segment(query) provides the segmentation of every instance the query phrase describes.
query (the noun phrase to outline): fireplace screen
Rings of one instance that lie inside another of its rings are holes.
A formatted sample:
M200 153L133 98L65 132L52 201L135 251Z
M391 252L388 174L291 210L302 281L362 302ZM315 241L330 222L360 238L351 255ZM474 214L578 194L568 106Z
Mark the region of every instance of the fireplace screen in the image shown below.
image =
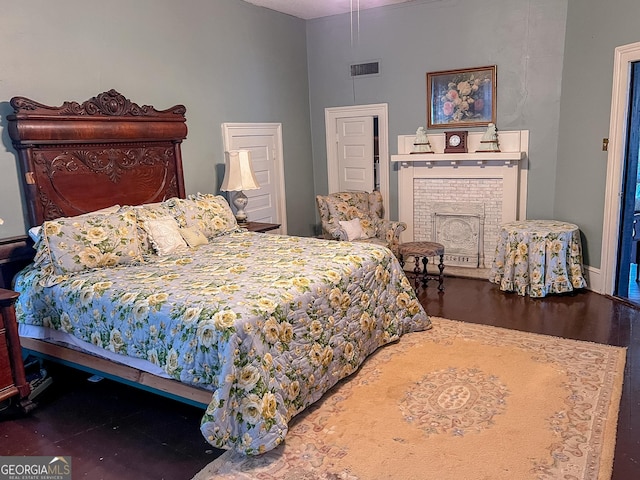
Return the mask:
M446 265L476 268L484 268L484 248L483 241L484 219L484 208L482 204L441 203L434 205L433 222L433 229L435 241L445 246L445 255L444 259Z

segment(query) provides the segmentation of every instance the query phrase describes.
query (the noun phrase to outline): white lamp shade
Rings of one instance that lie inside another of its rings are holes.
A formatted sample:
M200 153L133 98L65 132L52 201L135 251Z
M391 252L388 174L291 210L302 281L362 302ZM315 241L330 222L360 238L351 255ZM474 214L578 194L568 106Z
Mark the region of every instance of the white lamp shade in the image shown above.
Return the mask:
M253 170L251 158L251 154L249 150L234 150L227 152L225 159L225 173L221 188L222 191L237 191L259 189L260 187Z

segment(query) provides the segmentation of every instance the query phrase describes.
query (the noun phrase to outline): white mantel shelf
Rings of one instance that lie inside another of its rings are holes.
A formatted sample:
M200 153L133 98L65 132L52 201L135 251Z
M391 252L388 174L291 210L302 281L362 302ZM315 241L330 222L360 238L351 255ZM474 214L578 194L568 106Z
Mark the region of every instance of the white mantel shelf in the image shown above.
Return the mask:
M404 166L418 162L429 167L447 165L483 165L487 164L498 165L516 165L527 157L528 151L528 131L498 131L500 152L476 152L480 149L483 132L477 131L469 131L467 141L468 153L444 153L445 133L427 134L433 153L424 154L416 153L411 153L414 148L415 135L398 135L398 155L391 155L391 162L399 162Z
M416 190L416 185L433 180L451 181L456 182L461 180L484 181L499 181L502 198L500 211L497 215L496 225L485 224L485 233L497 228L497 224L526 218L526 212L529 142L529 133L528 130L498 131L500 152L475 152L481 148L482 131L469 131L467 141L468 153L444 153L445 133L428 133L429 142L434 153L410 153L414 150L415 135L398 135L398 154L391 156L391 161L398 164L398 207L399 219L407 224L407 228L401 235L401 241L415 241L414 230L414 220L421 214L421 210L413 210L416 204L415 193L422 194L420 189ZM437 200L442 202L453 201L445 198Z
M411 162L418 162L423 163L429 166L440 164L445 164L456 165L464 163L474 163L482 166L488 162L494 163L499 162L507 165L516 164L526 157L526 153L521 151L514 152L485 152L463 153L451 153L413 154L400 154L391 156L391 161L403 164Z

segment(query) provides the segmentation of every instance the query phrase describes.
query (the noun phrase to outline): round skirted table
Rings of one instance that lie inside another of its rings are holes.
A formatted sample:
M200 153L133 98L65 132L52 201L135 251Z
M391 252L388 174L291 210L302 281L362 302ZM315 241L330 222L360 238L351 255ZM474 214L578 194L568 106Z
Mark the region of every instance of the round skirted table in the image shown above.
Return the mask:
M490 281L499 285L501 290L536 297L543 297L548 294L569 292L587 285L583 275L582 252L579 227L571 223L551 220L524 220L507 223L501 226L495 254L490 274Z

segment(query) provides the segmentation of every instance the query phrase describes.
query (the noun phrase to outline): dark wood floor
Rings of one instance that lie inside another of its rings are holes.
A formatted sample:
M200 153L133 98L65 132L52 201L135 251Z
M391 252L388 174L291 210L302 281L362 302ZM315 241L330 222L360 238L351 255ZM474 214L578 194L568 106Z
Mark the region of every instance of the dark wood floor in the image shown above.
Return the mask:
M0 414L0 455L71 455L74 479L155 479L188 480L221 452L206 444L199 431L200 410L105 380L98 383L87 382L87 375L66 368L49 365L55 383L39 397L38 408L26 417L9 408ZM637 306L587 291L569 295L532 299L502 292L488 281L447 277L445 281L446 291L441 295L432 287L420 298L430 315L602 343L629 347L619 419L613 480L640 479L640 311Z

